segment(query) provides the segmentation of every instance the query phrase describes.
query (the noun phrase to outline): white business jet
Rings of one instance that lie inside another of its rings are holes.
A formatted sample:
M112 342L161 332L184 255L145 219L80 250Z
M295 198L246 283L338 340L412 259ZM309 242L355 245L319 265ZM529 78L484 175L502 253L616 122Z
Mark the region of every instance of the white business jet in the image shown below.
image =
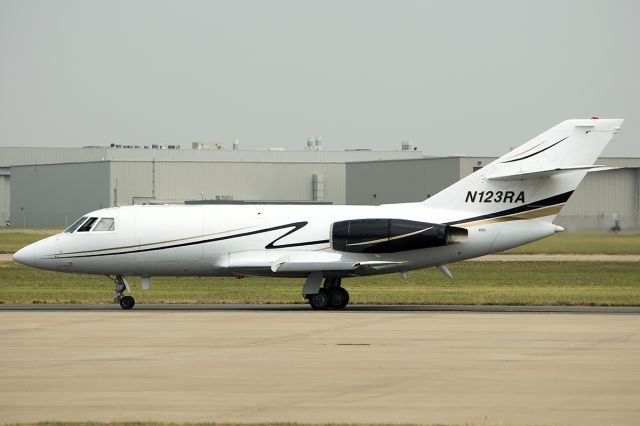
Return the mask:
M342 278L411 271L434 266L451 278L447 264L505 250L543 238L563 230L553 220L587 173L600 167L592 165L624 121L620 119L598 119L594 118L564 121L423 202L373 206L313 205L265 205L131 206L107 208L88 213L63 232L32 244L16 252L13 260L33 267L56 271L107 275L115 281L115 301L125 310L136 304L125 276L141 276L143 288L148 288L150 276L238 276L250 275L288 278L307 278L301 292L313 309L342 309L349 303L349 294L342 286Z

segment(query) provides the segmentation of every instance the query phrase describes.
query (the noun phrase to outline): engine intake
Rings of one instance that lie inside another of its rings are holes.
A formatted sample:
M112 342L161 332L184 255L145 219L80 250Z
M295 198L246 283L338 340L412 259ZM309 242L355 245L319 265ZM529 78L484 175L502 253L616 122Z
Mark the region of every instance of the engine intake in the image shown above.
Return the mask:
M331 243L333 249L339 251L361 253L392 253L447 245L465 241L469 232L465 229L447 225L398 219L357 219L336 222L332 224Z

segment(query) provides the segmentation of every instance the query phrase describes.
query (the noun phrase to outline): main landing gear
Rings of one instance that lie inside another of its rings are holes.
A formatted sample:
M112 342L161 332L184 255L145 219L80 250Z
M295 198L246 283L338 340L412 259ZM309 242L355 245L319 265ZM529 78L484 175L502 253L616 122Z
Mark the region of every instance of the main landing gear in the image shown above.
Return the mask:
M305 294L305 298L309 301L310 306L315 310L342 309L348 305L349 299L349 293L345 289L341 287L341 278L325 278L323 287L318 289L317 293L313 294Z
M115 284L114 303L119 303L122 309L128 310L133 308L135 304L135 299L131 295L131 290L125 278L121 275L116 275L113 279ZM129 295L123 295L126 289Z

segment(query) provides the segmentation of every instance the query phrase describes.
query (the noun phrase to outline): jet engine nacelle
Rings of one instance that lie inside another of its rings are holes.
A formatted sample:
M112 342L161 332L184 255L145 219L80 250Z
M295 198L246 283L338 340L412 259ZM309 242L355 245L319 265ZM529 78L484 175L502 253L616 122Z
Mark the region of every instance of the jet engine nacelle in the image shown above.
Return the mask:
M441 224L422 222L400 219L375 219L360 219L340 221L333 223L331 233L331 244L333 249L339 251L361 253L389 253L443 246L467 240L468 233L467 229Z

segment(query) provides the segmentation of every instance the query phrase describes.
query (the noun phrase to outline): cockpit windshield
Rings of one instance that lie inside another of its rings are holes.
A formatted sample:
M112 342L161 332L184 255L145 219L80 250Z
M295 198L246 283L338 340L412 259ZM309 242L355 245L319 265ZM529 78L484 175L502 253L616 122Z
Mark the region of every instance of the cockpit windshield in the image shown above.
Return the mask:
M76 221L63 232L68 233L73 233L76 229L82 225L87 218L88 217L82 217Z
M79 219L64 231L65 233L82 232L106 232L115 230L115 222L114 218L105 217L100 219L99 221L97 217L86 217L86 216Z
M91 217L79 228L78 228L77 232L86 232L90 231L91 228L94 223L96 222L97 218L95 217Z

